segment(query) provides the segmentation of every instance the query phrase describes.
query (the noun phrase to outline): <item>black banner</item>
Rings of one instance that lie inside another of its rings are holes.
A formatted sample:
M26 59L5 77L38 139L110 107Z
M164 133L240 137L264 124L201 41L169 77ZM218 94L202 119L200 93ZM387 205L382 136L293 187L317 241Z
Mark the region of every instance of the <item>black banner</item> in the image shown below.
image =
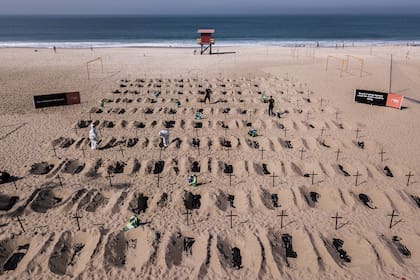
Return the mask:
M59 106L75 104L79 104L80 102L80 96L79 92L74 92L70 93L59 93L55 94L41 95L33 96L34 100L34 104L35 108L41 108L55 106Z
M359 103L363 103L368 104L380 106L386 106L387 102L388 93L379 92L367 90L364 90L356 89L355 93L355 97L354 101Z

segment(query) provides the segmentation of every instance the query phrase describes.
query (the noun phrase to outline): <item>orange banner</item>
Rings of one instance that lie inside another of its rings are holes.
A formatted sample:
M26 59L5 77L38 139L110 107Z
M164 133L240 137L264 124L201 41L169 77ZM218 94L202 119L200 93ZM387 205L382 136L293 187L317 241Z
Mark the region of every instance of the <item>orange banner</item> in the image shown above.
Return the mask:
M387 102L386 100L386 105L387 107L391 107L399 109L401 109L402 104L403 100L404 97L402 95L398 94L388 93Z

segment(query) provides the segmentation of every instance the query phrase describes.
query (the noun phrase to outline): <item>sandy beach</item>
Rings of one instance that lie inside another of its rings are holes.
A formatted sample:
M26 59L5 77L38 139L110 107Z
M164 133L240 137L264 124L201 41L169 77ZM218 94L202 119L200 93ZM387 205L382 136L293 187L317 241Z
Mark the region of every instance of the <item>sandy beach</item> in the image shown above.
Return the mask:
M191 48L142 48L58 49L0 48L0 171L6 171L15 178L14 182L0 185L0 279L137 279L418 279L420 274L420 123L420 47L392 46L327 48L245 47L215 47L214 52L237 52L233 54L194 55ZM392 92L406 96L402 110L353 102L355 88L388 92L391 53L393 57ZM34 109L33 95L79 91L82 103L77 105ZM95 123L100 136L99 149L91 151L88 136L90 123ZM122 230L131 216L136 214L144 224L127 232ZM274 97L277 116L268 116L268 104L262 102L262 95ZM161 150L159 132L163 128L170 131L170 144ZM199 183L197 187L188 186L187 177L196 174ZM99 62L90 63L88 80L86 63L99 57L103 60L103 72ZM212 91L210 104L202 102L207 87ZM247 132L255 128L259 136L251 137ZM342 72L342 60L352 57ZM196 112L202 112L202 120L195 119ZM390 215L397 214L390 229ZM360 61L365 64L360 74Z

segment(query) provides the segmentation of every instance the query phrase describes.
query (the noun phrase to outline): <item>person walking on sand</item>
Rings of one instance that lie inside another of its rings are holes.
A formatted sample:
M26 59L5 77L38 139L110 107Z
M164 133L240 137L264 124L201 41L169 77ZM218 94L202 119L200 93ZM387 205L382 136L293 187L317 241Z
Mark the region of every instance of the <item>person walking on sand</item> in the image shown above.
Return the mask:
M95 125L92 122L91 127L91 128L89 132L89 138L91 145L91 149L93 150L97 149L98 136Z
M167 130L161 130L159 133L159 135L162 139L163 145L165 148L168 147L169 141L169 131Z
M53 49L54 53L56 53L56 46L54 44Z
M273 98L272 97L271 95L270 98L268 100L269 105L268 106L268 115L271 116L273 115L274 104L275 102Z
M210 99L211 95L211 91L208 87L206 90L204 101L205 104L207 99L208 100L210 104L211 100Z

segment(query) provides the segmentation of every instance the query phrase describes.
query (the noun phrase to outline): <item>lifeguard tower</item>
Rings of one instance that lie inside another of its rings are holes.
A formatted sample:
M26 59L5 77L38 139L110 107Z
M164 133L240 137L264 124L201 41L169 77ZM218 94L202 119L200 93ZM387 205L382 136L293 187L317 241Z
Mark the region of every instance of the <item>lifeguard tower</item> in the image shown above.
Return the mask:
M213 29L200 29L196 32L200 34L200 38L199 38L196 40L199 45L201 46L201 50L200 53L201 55L205 53L208 49L211 56L212 52L212 46L215 42L215 40L212 36L212 34L216 31Z

